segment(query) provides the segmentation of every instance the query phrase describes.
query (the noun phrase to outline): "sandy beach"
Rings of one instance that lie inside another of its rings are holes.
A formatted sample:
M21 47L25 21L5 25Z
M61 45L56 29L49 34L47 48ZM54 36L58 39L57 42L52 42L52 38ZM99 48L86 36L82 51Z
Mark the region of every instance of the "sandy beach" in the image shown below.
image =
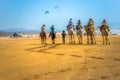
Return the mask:
M68 44L68 37L66 43L67 44L62 44L61 38L60 37L56 38L56 44L51 45L51 39L47 37L47 44L41 44L40 39L38 38L33 38L27 39L22 38L20 39L0 38L0 80L120 80L120 36L110 36L111 45L102 45L102 39L101 35L96 37L97 41L97 45L90 45L86 44L86 37L83 38L83 45L78 45L77 42L78 42L76 37L76 44Z

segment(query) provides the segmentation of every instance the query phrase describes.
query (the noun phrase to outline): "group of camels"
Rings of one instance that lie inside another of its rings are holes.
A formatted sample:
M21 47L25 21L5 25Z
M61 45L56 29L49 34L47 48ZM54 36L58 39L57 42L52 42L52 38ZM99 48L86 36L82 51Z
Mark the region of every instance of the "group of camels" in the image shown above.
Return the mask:
M72 25L68 25L70 26L67 26L67 28L69 39L69 44L75 44L75 32L77 35L78 39L78 43L81 44L82 44L82 28L84 28L80 25L75 25L77 26ZM95 33L94 27L94 23L89 23L91 24L88 24L85 26L84 27L87 37L87 44L96 44ZM110 42L108 36L110 30L108 26L107 27L106 22L107 21L103 20L103 23L100 27L99 25L99 29L101 33L103 40L103 45L106 45L104 44L108 45L109 44L110 46ZM45 32L42 33L41 31L40 35L41 39L41 43L44 44L45 43L46 45L46 36ZM49 38L50 36L52 40L52 44L55 44L55 34L51 32L49 35ZM76 33L75 31L76 29Z

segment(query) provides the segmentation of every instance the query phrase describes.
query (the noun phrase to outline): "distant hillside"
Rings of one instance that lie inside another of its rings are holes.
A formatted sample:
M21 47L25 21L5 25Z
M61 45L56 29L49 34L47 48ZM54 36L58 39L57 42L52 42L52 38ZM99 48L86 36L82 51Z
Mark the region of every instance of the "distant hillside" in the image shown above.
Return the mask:
M21 28L17 29L13 28L14 29L8 29L0 30L0 37L4 37L9 36L16 32L16 33L21 34L21 33L24 34L39 34L41 32L39 30L35 30L27 29L21 29L23 28L19 29ZM120 33L120 28L116 29L111 29L110 33L113 34L119 35ZM96 30L96 35L101 35L100 31L98 30ZM51 32L47 30L46 32L48 33ZM55 32L61 32L61 30L57 31ZM83 31L84 33L84 28ZM66 30L66 32L67 32L67 31Z

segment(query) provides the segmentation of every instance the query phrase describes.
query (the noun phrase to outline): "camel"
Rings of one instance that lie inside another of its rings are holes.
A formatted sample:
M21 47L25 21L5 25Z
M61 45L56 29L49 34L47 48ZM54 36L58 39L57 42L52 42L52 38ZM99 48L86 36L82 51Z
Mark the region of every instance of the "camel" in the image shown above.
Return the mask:
M41 40L41 44L46 44L46 33L43 31L41 31L40 34Z
M95 36L94 32L93 28L92 30L88 25L86 26L84 26L87 36L87 44L96 44Z
M74 43L75 45L75 39L74 32L75 30L74 25L70 25L72 26L67 26L67 28L69 39L69 44L70 44Z
M49 35L50 38L51 36L52 44L55 44L55 40L56 36L55 32L53 32L51 31Z
M76 29L78 40L79 44L82 44L82 29L81 31L82 27L81 25L76 25Z
M108 26L106 25L101 25L99 28L102 35L103 41L103 45L106 44L106 45L109 44L110 46L110 42L109 39L108 34L110 30Z

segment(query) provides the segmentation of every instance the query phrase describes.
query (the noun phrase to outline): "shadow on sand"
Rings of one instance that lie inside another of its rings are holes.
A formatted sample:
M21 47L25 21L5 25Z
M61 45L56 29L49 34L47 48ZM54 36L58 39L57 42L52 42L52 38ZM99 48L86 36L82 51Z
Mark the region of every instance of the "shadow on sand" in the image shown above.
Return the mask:
M48 50L53 49L62 44L51 44L53 45L49 44L44 44L40 45L40 46L27 49L25 51L37 52L38 53L43 52L41 53L52 54L49 52L47 52ZM31 44L30 43L30 45L31 45ZM36 44L35 43L35 45L36 45Z

